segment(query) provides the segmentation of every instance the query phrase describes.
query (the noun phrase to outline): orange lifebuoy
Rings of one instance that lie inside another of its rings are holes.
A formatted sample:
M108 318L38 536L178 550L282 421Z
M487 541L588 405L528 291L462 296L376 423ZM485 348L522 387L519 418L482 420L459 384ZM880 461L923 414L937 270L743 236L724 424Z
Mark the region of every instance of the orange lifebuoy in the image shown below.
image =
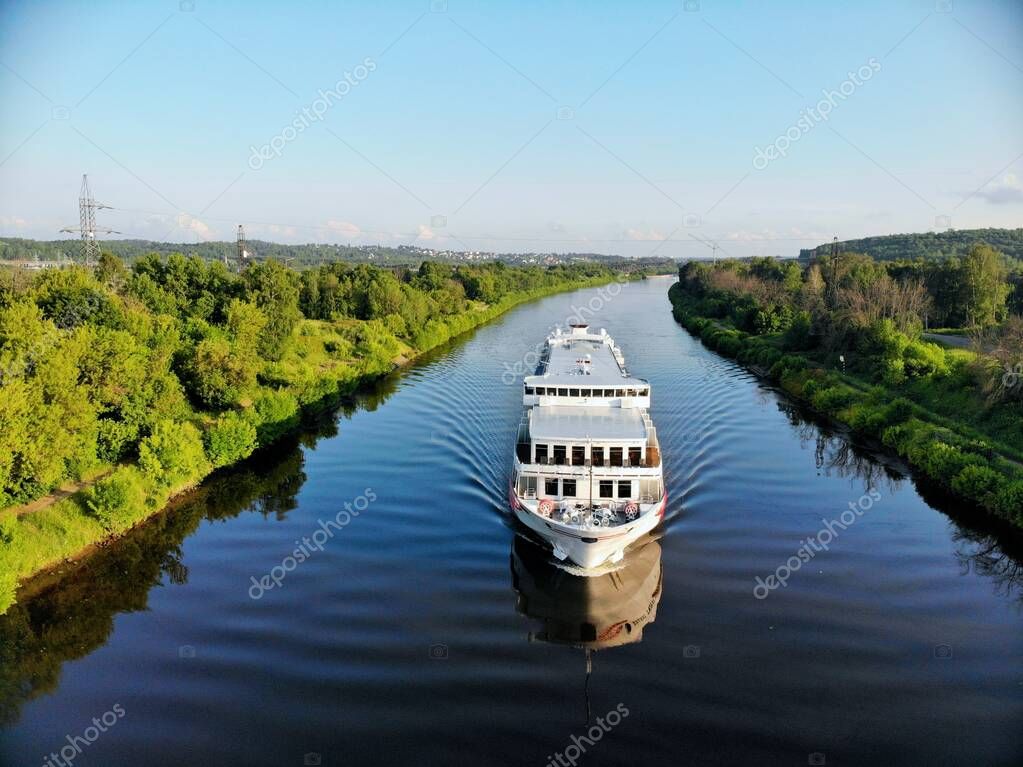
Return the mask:
M553 510L554 504L552 500L548 499L542 499L538 505L538 513L544 517L550 517Z

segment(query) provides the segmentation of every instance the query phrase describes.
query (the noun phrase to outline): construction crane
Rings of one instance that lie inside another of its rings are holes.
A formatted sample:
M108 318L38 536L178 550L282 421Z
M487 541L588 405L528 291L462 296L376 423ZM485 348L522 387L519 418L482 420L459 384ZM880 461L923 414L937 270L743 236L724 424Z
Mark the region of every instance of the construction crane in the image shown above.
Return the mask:
M121 233L105 227L96 227L96 209L110 209L111 206L96 202L91 193L87 178L87 174L83 174L79 200L80 220L80 227L66 227L59 231L66 233L80 233L82 244L82 255L85 265L94 265L98 260L100 251L96 237L96 233L115 234Z

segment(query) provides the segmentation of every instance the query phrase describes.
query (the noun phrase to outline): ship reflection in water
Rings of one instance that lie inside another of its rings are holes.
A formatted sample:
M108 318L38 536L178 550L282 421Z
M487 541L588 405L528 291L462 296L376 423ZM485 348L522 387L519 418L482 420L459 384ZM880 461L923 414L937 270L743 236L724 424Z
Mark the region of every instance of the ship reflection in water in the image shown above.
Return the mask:
M644 628L654 621L662 590L661 548L656 539L629 551L621 566L603 574L588 577L572 574L552 562L548 553L529 540L516 536L511 555L513 585L517 593L517 611L539 624L529 635L530 640L569 645L592 651L641 641Z

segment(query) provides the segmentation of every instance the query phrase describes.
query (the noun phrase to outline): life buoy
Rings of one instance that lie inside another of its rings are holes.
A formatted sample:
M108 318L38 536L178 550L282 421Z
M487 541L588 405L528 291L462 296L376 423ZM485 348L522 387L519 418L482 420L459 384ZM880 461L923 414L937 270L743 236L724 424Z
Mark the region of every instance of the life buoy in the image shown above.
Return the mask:
M554 507L554 502L550 499L544 499L539 502L537 512L544 517L550 517Z
M629 501L625 506L624 510L625 514L628 519L633 519L637 516L639 512L639 508L637 504L633 501Z

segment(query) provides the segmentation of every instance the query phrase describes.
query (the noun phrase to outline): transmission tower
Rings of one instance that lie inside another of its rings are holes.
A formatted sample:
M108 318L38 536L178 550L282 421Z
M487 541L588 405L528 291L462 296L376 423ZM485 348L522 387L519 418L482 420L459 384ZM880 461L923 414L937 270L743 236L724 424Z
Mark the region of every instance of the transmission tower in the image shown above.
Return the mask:
M246 240L243 225L239 224L237 231L237 266L240 272L249 262L250 253L246 248Z
M105 227L96 228L96 209L110 209L111 206L96 202L91 193L87 178L87 174L83 174L79 200L80 218L80 224L79 228L65 227L59 231L67 233L80 233L82 244L82 255L85 265L92 265L98 261L99 253L99 247L96 237L96 233L121 233Z

